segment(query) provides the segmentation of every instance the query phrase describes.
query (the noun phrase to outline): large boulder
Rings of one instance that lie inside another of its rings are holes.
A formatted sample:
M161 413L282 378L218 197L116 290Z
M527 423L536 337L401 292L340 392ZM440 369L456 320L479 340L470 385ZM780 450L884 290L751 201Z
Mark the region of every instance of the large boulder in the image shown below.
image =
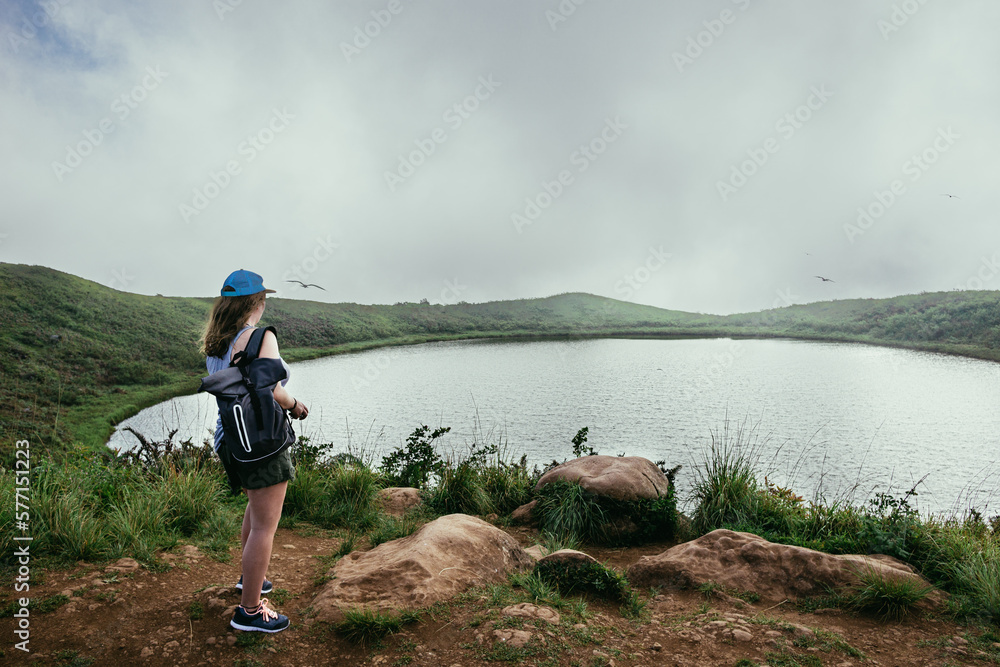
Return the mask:
M419 609L451 597L473 586L506 581L509 572L532 568L534 561L510 535L480 519L462 514L451 514L432 521L410 536L384 543L367 552L354 552L341 559L328 574L334 578L325 584L312 604L319 620L336 623L343 619L343 610L354 607L364 607L382 611Z
M536 492L546 485L558 480L577 482L586 490L596 495L620 501L635 501L641 499L654 499L668 494L670 484L668 479L654 463L643 457L620 457L601 455L594 455L576 458L559 465L542 475L535 488Z
M871 568L886 578L911 580L922 585L928 584L906 564L887 556L832 555L800 547L772 543L753 534L719 529L692 541L675 546L658 555L643 557L629 568L626 574L630 583L637 588L666 586L684 588L695 587L709 581L743 591L752 591L769 600L780 600L822 594L831 589L850 587L858 583L858 573Z
M419 489L410 487L388 487L379 490L376 499L382 510L388 514L395 516L402 516L407 510L418 505L422 502Z

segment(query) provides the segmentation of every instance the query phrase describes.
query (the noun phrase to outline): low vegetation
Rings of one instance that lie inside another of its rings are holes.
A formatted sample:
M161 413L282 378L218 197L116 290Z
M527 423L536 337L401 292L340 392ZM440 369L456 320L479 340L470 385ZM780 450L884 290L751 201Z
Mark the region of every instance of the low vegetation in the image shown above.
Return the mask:
M921 516L909 503L915 489L898 495L878 491L868 500L855 503L843 498L831 503L807 502L790 489L782 488L762 478L755 426L747 423L732 426L728 423L713 433L708 450L694 472L695 480L691 501L693 531L698 535L720 528L750 532L774 542L801 546L835 554L887 554L911 565L932 584L952 594L952 607L955 615L996 622L1000 582L1000 516L987 520L973 508L958 516ZM897 618L911 612L927 592L919 587L885 580L872 573L861 573L861 587L839 600L842 605L870 611L884 617Z

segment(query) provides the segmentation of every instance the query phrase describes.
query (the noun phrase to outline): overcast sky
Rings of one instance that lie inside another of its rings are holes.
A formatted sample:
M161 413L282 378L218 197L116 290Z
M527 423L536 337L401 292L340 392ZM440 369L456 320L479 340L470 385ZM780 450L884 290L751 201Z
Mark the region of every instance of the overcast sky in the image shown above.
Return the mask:
M686 311L728 313L834 298L875 297L958 288L1000 289L1000 187L999 4L993 0L795 0L616 0L378 0L362 2L120 2L4 0L0 7L0 200L0 261L45 265L127 291L192 296L216 295L226 274L239 267L256 271L284 297L368 303L486 301L581 291ZM326 287L325 292L284 282L294 277Z

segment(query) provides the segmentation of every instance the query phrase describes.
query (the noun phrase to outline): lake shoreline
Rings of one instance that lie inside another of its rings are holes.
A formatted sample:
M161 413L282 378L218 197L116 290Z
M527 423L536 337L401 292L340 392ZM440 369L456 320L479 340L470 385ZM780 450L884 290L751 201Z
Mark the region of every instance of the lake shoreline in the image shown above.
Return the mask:
M858 336L792 336L774 333L740 333L736 331L655 331L614 330L597 332L554 332L548 333L512 332L493 332L470 334L450 334L411 336L353 342L322 348L289 348L282 350L282 356L289 364L386 348L403 347L443 342L478 341L515 342L618 339L631 340L696 340L719 339L748 340L788 340L792 341L858 344L940 354L996 362L1000 362L1000 352L969 346L930 345L895 341L865 340ZM108 447L109 439L119 424L147 408L180 396L192 395L197 392L197 383L204 374L192 374L184 380L161 387L146 387L147 392L137 400L131 400L111 417L98 416L98 420L109 420L100 448Z

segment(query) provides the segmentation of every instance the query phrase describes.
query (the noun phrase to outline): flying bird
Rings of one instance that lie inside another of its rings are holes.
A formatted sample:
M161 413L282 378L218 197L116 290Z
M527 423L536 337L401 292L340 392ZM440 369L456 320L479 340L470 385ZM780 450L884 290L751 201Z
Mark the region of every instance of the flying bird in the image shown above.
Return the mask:
M946 196L950 198L961 198L955 195L946 193L942 193L941 197L942 196Z
M312 287L316 287L322 290L326 291L324 287L314 284L306 284L301 281L297 280L286 280L286 282L292 282L300 284L304 288Z
M821 281L826 282L835 282L834 280L821 276L817 275L813 277L815 277L821 279Z

